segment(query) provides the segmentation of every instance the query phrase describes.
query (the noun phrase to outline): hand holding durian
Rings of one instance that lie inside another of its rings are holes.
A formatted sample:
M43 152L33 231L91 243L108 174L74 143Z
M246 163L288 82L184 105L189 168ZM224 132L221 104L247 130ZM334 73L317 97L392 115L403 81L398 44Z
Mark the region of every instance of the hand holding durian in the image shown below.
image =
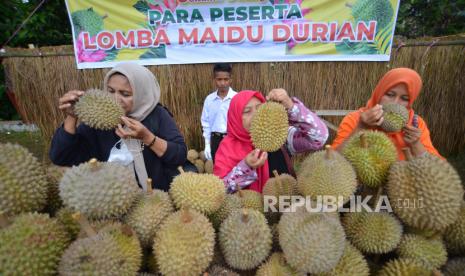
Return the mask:
M275 88L270 91L266 97L267 101L273 101L277 102L281 104L288 110L292 108L294 104L293 103L292 99L289 96L286 90L285 90L281 88Z

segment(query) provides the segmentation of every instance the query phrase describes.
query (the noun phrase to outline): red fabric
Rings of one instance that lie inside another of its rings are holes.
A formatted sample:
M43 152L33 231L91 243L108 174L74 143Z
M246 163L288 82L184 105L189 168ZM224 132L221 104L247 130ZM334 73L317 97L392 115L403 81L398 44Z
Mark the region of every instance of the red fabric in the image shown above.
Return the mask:
M215 155L214 174L221 178L223 178L230 173L232 169L254 149L249 132L243 127L242 118L242 114L245 107L254 96L262 102L266 101L262 94L260 92L247 90L240 92L233 97L231 101L227 116L227 134L221 142ZM253 182L248 188L261 193L265 184L269 177L269 173L268 160L265 164L257 169L257 173L258 177L257 181Z
M408 68L397 68L387 72L379 81L365 107L361 108L357 111L349 114L344 118L339 127L337 135L332 144L332 147L335 148L342 144L351 135L353 130L357 127L360 117L361 112L362 112L373 107L380 102L381 98L393 87L402 83L406 85L409 96L409 103L407 107L409 114L409 118L408 125L412 125L412 121L415 113L412 107L412 104L419 95L422 87L422 82L421 78L416 71ZM424 121L420 118L418 128L421 129L422 133L420 140L427 151L442 158L442 157L431 143L429 131ZM398 156L398 160L405 160L405 157L402 151L403 148L408 147L403 138L405 133L401 132L385 132L397 148ZM382 131L379 127L377 129Z

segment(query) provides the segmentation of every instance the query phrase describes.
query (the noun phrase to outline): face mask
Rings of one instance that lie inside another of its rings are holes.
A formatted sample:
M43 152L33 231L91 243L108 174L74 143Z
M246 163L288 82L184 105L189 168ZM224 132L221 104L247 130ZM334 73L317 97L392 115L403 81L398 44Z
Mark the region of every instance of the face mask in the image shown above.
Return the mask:
M125 166L131 165L134 160L133 156L130 151L129 151L127 146L124 142L124 141L120 139L112 148L109 155L108 162L115 162Z

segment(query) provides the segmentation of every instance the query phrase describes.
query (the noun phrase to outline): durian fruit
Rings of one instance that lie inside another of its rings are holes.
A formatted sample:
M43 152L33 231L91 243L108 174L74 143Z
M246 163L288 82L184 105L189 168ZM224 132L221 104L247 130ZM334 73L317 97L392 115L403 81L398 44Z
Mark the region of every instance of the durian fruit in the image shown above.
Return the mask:
M373 254L380 254L387 253L395 249L401 240L403 229L399 220L391 214L383 212L369 212L364 211L360 212L356 212L346 213L342 220L345 231L349 241L357 248L364 253Z
M301 272L314 274L319 273L328 272L335 268L339 261L344 251L345 243L345 237L344 230L339 220L338 216L333 213L307 212L305 207L296 208L296 212L284 213L281 217L278 227L279 231L279 241L284 254L287 261L290 266L297 269Z
M271 255L268 260L259 267L256 273L256 276L272 276L276 275L283 276L291 276L304 275L303 273L299 273L287 264L284 255L276 252Z
M199 157L202 161L206 162L207 160L207 159L205 155L204 151L200 151L199 153Z
M263 189L263 195L272 196L278 197L283 195L288 196L299 195L297 188L297 183L296 179L292 176L288 174L279 174L274 170L274 177L268 179Z
M213 227L206 217L197 211L183 209L168 216L168 217L157 232L154 244L154 252L161 274L169 276L172 275L198 275L206 270L212 260L215 242L215 235Z
M64 173L67 168L54 165L49 165L46 171L46 175L48 184L46 204L44 211L52 215L60 209L63 205L63 203L59 195L59 184L62 177Z
M297 183L296 179L292 176L288 174L283 174L279 175L277 171L273 170L274 177L268 179L263 190L263 200L264 204L268 202L271 206L275 203L279 203L280 197L283 196L287 197L291 196L298 195L297 187ZM275 205L275 207L278 212L276 212L270 207L266 209L264 205L264 210L269 223L278 223L281 213L280 214L278 206Z
M59 273L64 276L71 275L135 275L139 269L140 265L135 259L140 261L140 255L131 258L129 254L134 254L134 248L124 246L115 236L108 232L104 232L83 239L79 239L72 243L70 247L66 250L61 259L59 267ZM133 240L137 243L137 238Z
M99 219L124 216L127 213L134 201L140 193L132 168L128 167L112 162L98 162L95 158L88 162L73 167L67 170L60 183L60 195L65 205L93 219Z
M198 174L191 172L184 172L180 169L182 172L173 179L169 193L174 203L178 209L185 207L187 207L207 215L217 211L223 203L226 193L223 181L215 175L209 174Z
M317 274L314 276L349 276L353 275L362 276L366 276L370 275L370 272L368 264L365 258L360 251L353 246L348 242L346 241L344 252L339 262L336 267L329 272Z
M202 160L198 159L194 161L194 165L195 165L198 171L198 173L203 173L205 172L204 163Z
M90 36L95 36L103 29L104 25L103 21L104 17L101 16L94 11L92 7L90 8L76 11L71 14L72 19L75 33L78 34L82 32L89 32Z
M421 276L434 276L433 271L424 267L419 263L413 260L409 259L394 259L385 264L381 270L379 271L378 276L412 276L416 275Z
M444 275L445 276L463 276L465 271L465 257L460 257L462 258L458 258L450 259L443 268L442 271Z
M366 22L373 21L377 21L377 29L380 30L389 25L394 14L394 11L389 0L357 0L353 6L351 11L355 21L362 21Z
M13 215L25 212L39 211L45 206L48 186L46 179L45 172L40 164L37 160L27 149L20 145L7 143L6 144L0 143L0 212L9 215Z
M377 187L385 182L387 177L390 166L397 160L397 151L394 145L388 137L383 132L375 131L360 131L352 136L342 150L344 157L351 163L355 170L359 181L370 187Z
M447 227L444 233L444 239L448 252L454 255L465 254L465 201L463 201L459 216L457 220L452 224Z
M147 193L138 199L136 203L127 216L125 220L130 227L134 230L143 248L151 247L156 233L164 219L170 214L174 212L174 209L169 194L160 190L151 190L152 182L149 178L147 185L148 189Z
M407 124L409 117L409 112L404 106L394 103L383 104L383 116L384 120L380 127L387 132L399 132Z
M0 275L56 275L59 262L61 256L69 244L69 240L65 231L62 227L56 220L49 217L48 214L28 213L24 213L15 217L11 224L5 228L0 229Z
M110 130L115 128L120 122L120 118L125 115L123 108L118 103L115 97L109 93L96 89L88 89L75 105L75 113L81 121L92 128L104 130Z
M224 267L218 266L219 265L215 265L211 267L206 272L208 276L240 276L239 274Z
M268 102L260 105L251 121L250 134L254 147L267 152L273 152L278 150L286 142L289 126L287 113L283 105L275 102Z
M279 230L278 225L279 227L279 221L278 223L272 224L270 227L272 235L272 239L273 243L272 244L272 248L273 252L278 252L282 251L282 250L279 243Z
M402 239L396 251L399 257L405 259L410 259L414 260L419 263L426 268L431 269L438 268L445 264L447 260L447 252L444 244L441 239L428 239L418 235L410 234L405 234Z
M208 217L212 223L215 229L219 229L220 226L223 221L234 211L241 208L242 207L240 198L231 194L226 194L224 202L219 209L208 216Z
M263 199L263 195L253 190L241 190L238 186L238 191L233 195L240 199L242 208L248 208L256 210L262 212L262 214L264 210Z
M400 161L395 163L390 170L387 188L387 194L389 198L393 209L395 213L405 224L419 229L426 230L442 231L457 220L459 215L464 193L459 176L453 167L447 162L435 156L428 154L412 159L410 151L406 149L405 153L408 161Z
M199 154L195 149L191 149L189 150L188 150L187 154L187 158L190 162L194 163L195 161L195 160L199 158Z
M209 174L213 174L213 169L214 165L212 160L206 160L204 166L205 173Z
M64 228L68 234L69 237L71 241L75 240L78 236L81 230L80 224L72 217L75 212L68 208L64 207L63 207L56 213L55 217L58 221Z
M265 217L261 212L251 209L241 209L235 211L226 218L221 225L219 233L219 241L223 254L228 265L235 269L244 270L252 269L260 265L266 258L271 250L272 242L272 234Z
M327 145L325 151L319 151L308 156L303 163L298 175L297 176L299 190L302 195L309 196L314 200L316 200L318 196L323 196L342 197L343 201L340 205L347 202L356 190L357 186L357 181L355 172L351 164L340 154Z

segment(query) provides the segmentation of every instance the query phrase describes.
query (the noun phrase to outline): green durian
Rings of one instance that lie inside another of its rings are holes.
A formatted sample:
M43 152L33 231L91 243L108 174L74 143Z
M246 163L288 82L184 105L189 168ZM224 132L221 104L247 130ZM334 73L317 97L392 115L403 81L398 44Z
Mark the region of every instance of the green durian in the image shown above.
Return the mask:
M394 259L385 264L381 270L379 271L378 276L412 276L416 275L421 276L434 276L433 271L424 267L420 264L410 259Z
M199 174L191 172L183 172L173 179L169 193L174 203L178 209L185 207L187 207L207 215L217 211L223 203L226 193L223 181L215 175L209 174Z
M410 234L405 234L401 240L396 251L399 257L405 259L410 259L414 260L419 263L426 268L431 269L438 268L445 264L447 260L447 252L444 244L441 239L428 239L424 237L418 235Z
M356 212L346 213L343 218L342 221L348 240L358 249L363 253L374 254L380 254L387 253L395 249L401 240L403 229L399 220L391 214L383 212Z
M135 177L133 169L116 163L100 162L93 159L90 161L73 167L67 170L60 183L60 195L65 205L83 214L92 219L102 219L116 217L121 217L127 213L141 191L138 187Z
M198 275L206 270L212 260L215 242L215 234L212 225L204 215L194 210L187 210L183 209L168 216L160 228L156 235L154 246L155 257L161 274L169 276L184 275Z
M266 258L271 250L272 242L272 234L265 217L261 212L251 209L241 209L235 211L226 218L221 225L219 233L219 241L223 254L228 265L235 269L246 270L252 269L260 265Z
M342 150L344 157L351 163L355 170L359 181L370 187L377 187L385 182L387 177L390 166L397 160L397 150L392 142L383 132L375 131L360 131L352 136Z
M216 265L214 265L207 270L208 276L240 276L239 274L226 268Z
M77 34L87 31L92 37L96 35L103 30L104 26L103 17L98 14L94 11L92 7L90 8L76 11L71 14L73 24L74 28L74 32Z
M121 120L120 118L125 115L123 108L118 103L115 97L108 92L106 92L96 89L88 89L75 105L75 112L79 119L85 124L95 129L108 130L115 129Z
M463 198L464 193L459 176L453 167L447 162L437 157L427 153L420 157L412 158L410 152L406 151L407 161L400 161L395 163L390 170L387 188L387 194L389 198L393 209L395 213L405 224L418 229L427 230L442 231L448 226L452 224L458 219ZM403 206L406 204L410 206Z
M389 25L391 21L394 14L394 11L391 4L389 0L357 0L352 7L352 15L356 21L363 21L367 23L370 21L377 21L377 29L380 30Z
M281 253L273 253L266 262L261 265L256 272L256 276L272 276L276 275L283 276L293 276L304 275L304 273L299 273L294 269L287 264L284 255Z
M69 208L63 207L56 213L55 217L58 221L64 228L68 234L70 240L74 241L78 236L81 230L80 224L73 218L74 211Z
M150 187L147 193L139 198L136 203L127 216L125 220L130 227L134 230L141 243L142 247L151 247L156 233L159 229L162 222L168 215L174 212L174 209L169 194L160 190L151 190L151 182L150 180L147 186Z
M67 167L62 167L54 165L51 165L47 167L46 173L48 185L46 205L44 211L52 215L60 209L63 205L62 201L59 194L59 184L62 177Z
M409 112L404 106L394 103L383 104L383 117L384 119L380 127L387 132L399 132L407 124L409 117Z
M302 195L309 196L314 200L316 200L318 196L325 196L342 197L344 201L340 204L347 202L356 190L357 184L356 174L351 164L340 154L327 146L325 151L319 151L308 156L303 163L297 177L299 190Z
M369 276L370 272L368 264L363 254L357 249L348 242L346 241L344 252L341 258L335 268L334 268L329 272L317 274L314 276L350 276L354 275L361 276Z
M5 143L7 144L0 143L0 212L9 215L13 215L25 212L39 211L43 209L46 203L48 186L44 169L34 156L25 148L17 144Z
M69 243L69 240L65 230L55 219L49 217L48 214L28 213L23 213L14 218L11 224L5 228L0 229L0 275L16 275L20 276L27 275L56 275L59 262L62 255Z
M287 261L290 266L297 269L301 272L314 274L319 273L328 272L335 268L343 254L345 245L345 237L344 230L336 213L331 213L307 212L305 207L296 208L296 212L289 212L282 215L278 226L279 234L279 242Z
M462 204L458 219L452 224L447 227L444 233L444 241L446 245L448 252L455 255L465 254L465 201L463 201Z
M277 223L279 220L281 214L277 205L279 202L281 196L287 197L291 196L298 195L297 184L296 179L292 176L288 174L281 174L280 176L276 170L272 173L274 173L275 177L269 178L265 185L263 189L263 202L266 203L267 202L271 205L276 202L275 207L278 212L274 212L271 208L264 209L267 218L269 223Z
M241 208L242 207L240 198L231 194L226 194L224 202L218 210L208 216L213 225L215 229L219 229L220 226L223 221L234 211Z
M264 211L263 198L262 194L257 192L253 190L240 190L240 189L233 195L240 199L242 208L248 208L256 210L262 212Z
M250 132L251 139L254 147L267 152L273 152L278 150L286 142L289 126L287 113L283 105L275 102L267 102L260 105L251 121Z

